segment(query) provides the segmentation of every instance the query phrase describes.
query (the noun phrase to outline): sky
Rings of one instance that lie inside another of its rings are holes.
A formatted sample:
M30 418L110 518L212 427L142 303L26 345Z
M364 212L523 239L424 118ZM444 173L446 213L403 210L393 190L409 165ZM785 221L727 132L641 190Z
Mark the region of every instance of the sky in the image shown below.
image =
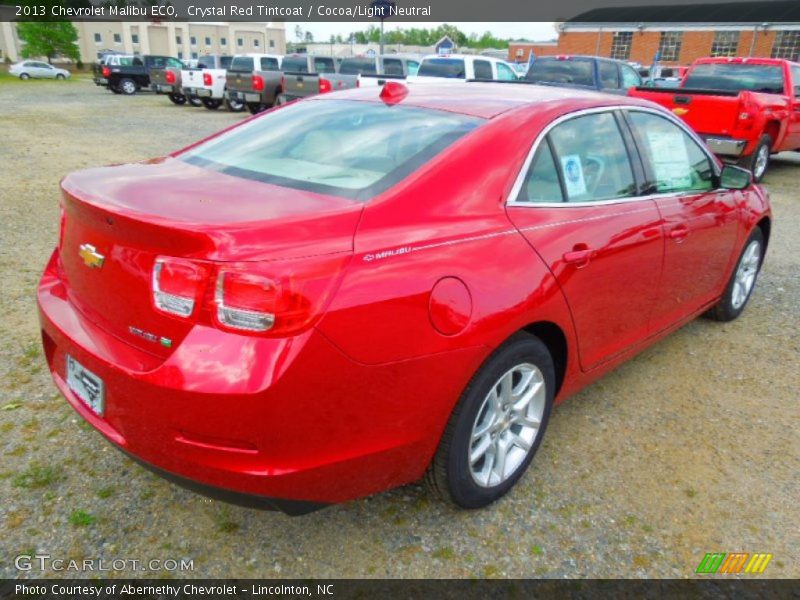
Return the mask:
M524 38L537 41L556 39L555 23L549 22L530 22L526 23L514 22L452 22L448 23L455 26L468 35L472 33L482 34L488 30L501 39L517 39ZM372 23L368 22L296 22L286 21L286 33L287 41L297 41L294 34L297 24L305 31L311 31L316 41L328 41L331 35L341 35L344 39L352 32L364 30ZM406 29L413 27L422 28L435 28L444 23L438 22L391 22L387 20L385 24L385 31L401 28Z

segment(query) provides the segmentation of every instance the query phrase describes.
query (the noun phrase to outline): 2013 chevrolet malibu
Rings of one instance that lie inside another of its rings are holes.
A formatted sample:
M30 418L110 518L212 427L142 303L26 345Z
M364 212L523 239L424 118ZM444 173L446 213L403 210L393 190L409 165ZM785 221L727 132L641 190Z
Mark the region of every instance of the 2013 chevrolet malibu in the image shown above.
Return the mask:
M148 466L185 485L233 500L297 513L370 494L426 477L434 491L461 507L483 507L506 493L522 476L542 440L553 405L703 312L723 322L737 317L749 301L772 228L768 197L740 168L721 165L696 136L668 111L642 100L523 84L469 83L454 93L451 86L389 84L383 87L319 96L262 114L163 159L76 172L64 178L60 238L37 290L43 341L53 379L74 409L114 444Z

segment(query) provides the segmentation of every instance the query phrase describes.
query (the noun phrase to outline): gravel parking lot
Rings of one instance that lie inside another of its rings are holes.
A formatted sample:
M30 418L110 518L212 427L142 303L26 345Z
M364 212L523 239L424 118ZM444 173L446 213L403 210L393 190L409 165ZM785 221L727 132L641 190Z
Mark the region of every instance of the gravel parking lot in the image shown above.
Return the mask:
M558 407L531 469L510 496L490 508L475 512L457 512L432 499L421 486L414 485L298 518L226 505L187 492L155 477L120 454L78 418L52 385L41 351L34 299L36 282L57 238L59 178L77 168L158 156L241 119L246 115L173 105L162 95L115 96L85 80L67 82L0 82L0 272L3 284L0 296L0 499L0 576L40 576L15 570L14 556L36 552L66 559L192 559L193 571L181 572L115 571L111 576L276 577L691 577L705 552L768 552L775 555L763 576L800 578L800 404L800 261L797 250L800 237L800 154L779 155L765 179L774 203L775 223L765 267L749 307L740 320L725 324L698 319ZM79 576L75 571L44 574Z

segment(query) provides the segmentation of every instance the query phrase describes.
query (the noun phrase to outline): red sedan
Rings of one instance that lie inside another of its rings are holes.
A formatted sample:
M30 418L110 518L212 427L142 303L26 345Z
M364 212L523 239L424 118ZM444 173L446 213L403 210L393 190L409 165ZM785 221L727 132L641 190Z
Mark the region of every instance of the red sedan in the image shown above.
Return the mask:
M552 406L701 313L731 321L744 310L763 260L772 225L768 198L743 169L721 165L690 129L668 112L642 100L539 86L483 83L414 86L390 85L320 96L265 113L163 159L75 172L64 179L60 238L37 290L44 346L54 380L74 409L116 446L167 477L214 496L296 514L425 478L437 494L461 507L482 507L503 495L521 478L542 440Z

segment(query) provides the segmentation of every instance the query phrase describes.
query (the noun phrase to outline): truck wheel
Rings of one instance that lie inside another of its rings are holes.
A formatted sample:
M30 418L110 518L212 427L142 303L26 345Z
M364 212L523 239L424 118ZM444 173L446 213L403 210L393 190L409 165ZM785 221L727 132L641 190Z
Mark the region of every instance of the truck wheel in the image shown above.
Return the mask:
M193 106L197 107L202 106L202 102L201 101L198 97L194 96L188 96L187 99L188 103Z
M184 105L187 100L185 96L178 94L174 93L170 93L168 96L171 102L177 105Z
M287 104L289 101L287 97L283 94L278 94L275 99L274 106L279 106Z
M250 113L254 115L259 113L265 110L266 108L265 104L255 103L248 103L247 108Z
M739 162L739 165L750 170L753 176L753 181L757 183L761 181L768 168L770 157L772 141L771 137L765 134L760 139L754 151L751 155L742 158Z
M242 112L245 108L245 104L242 102L225 98L225 105L227 109L232 112Z
M202 98L201 100L203 105L210 110L217 110L221 105L223 101L215 99L209 98Z
M122 79L119 85L119 88L123 94L128 95L132 95L136 93L137 89L136 83L130 79L126 78Z

